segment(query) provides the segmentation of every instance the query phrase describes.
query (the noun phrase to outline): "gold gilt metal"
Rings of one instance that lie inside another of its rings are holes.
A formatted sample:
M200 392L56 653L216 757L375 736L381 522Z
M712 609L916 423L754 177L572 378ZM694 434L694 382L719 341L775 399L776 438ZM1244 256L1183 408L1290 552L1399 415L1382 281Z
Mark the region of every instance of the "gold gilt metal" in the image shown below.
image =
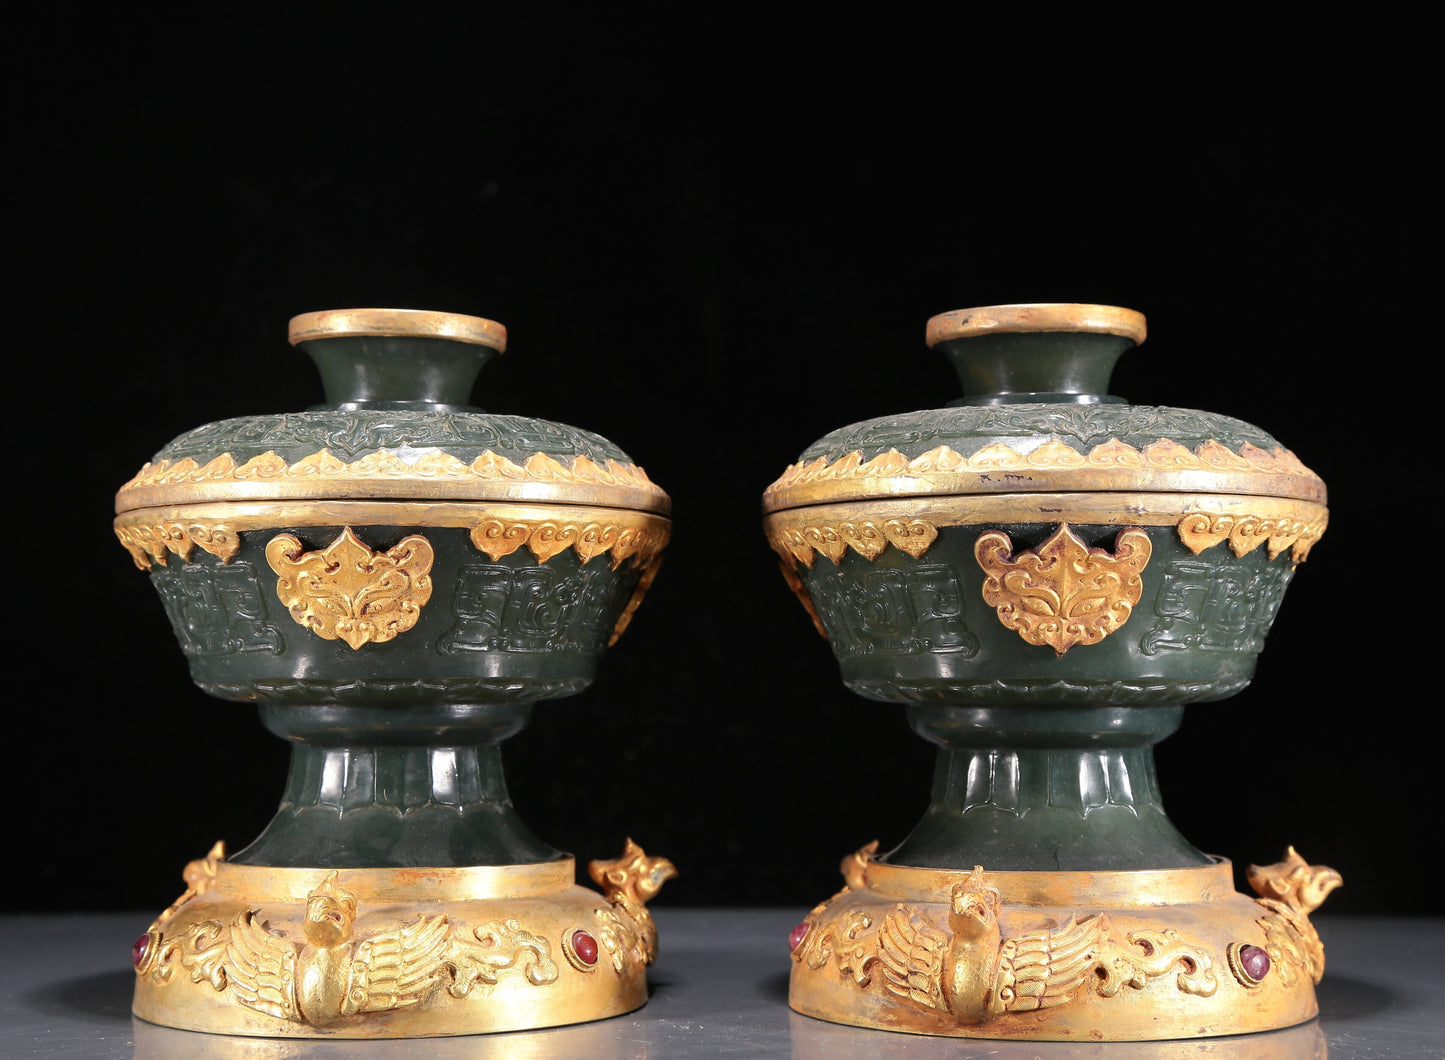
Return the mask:
M199 895L205 894L214 887L218 864L226 858L226 847L224 841L216 841L205 857L188 862L182 874L187 889L154 920L148 930L154 931L161 922L167 920L187 902Z
M155 986L165 986L180 978L196 984L206 983L217 992L225 991L229 982L226 968L227 933L220 921L206 920L192 924L182 931L167 933L153 928L148 934L143 957L136 965L137 974L148 977Z
M569 520L540 513L537 519L519 519L500 517L484 518L471 528L470 537L474 546L495 561L525 546L542 563L563 551L573 549L583 565L600 555L609 555L613 569L630 559L639 564L650 562L661 550L669 535L664 524L622 513L602 521L583 519Z
M998 899L965 884L955 888L947 933L921 918L917 909L901 905L887 916L879 933L879 952L888 991L917 1004L949 1013L960 1022L976 1023L1004 1012L1048 1008L1070 1002L1096 965L1098 944L1108 925L1100 916L1088 916L1078 922L1071 916L1058 930L1029 933L1001 940L997 924Z
M1075 1002L1087 992L1110 999L1126 987L1142 990L1155 980L1172 973L1177 989L1206 998L1218 987L1211 956L1201 947L1184 942L1173 929L1137 930L1117 938L1103 914L1069 915L1059 926L1003 937L999 923L1001 904L998 889L988 884L980 866L972 874L952 888L946 926L933 923L930 912L914 904L897 904L883 916L875 932L873 916L859 909L847 907L812 931L794 956L814 970L832 961L858 989L867 989L880 971L882 988L902 1001L944 1014L962 1024L980 1024L1004 1014L1053 1008Z
M622 856L612 860L596 860L589 863L589 875L612 905L611 916L599 911L599 917L631 936L626 945L635 960L644 965L651 964L657 955L657 930L645 903L655 896L666 881L676 877L677 873L672 861L662 857L648 857L643 849L629 837L626 841ZM604 944L613 954L615 964L623 952L622 937L617 938L617 947L608 944L608 938L604 936ZM617 964L617 971L623 971L626 964Z
M1249 865L1246 874L1251 887L1260 895L1258 903L1270 912L1258 920L1266 935L1265 949L1283 981L1289 983L1293 974L1302 974L1315 983L1320 982L1325 967L1323 945L1308 917L1342 881L1341 874L1327 866L1309 864L1290 846L1283 861L1264 867Z
M1003 443L992 443L967 456L942 445L911 459L893 449L865 461L858 449L833 461L823 457L788 467L763 495L765 513L822 503L928 494L984 494L1021 492L1178 491L1287 497L1323 504L1327 495L1323 481L1287 449L1265 450L1245 442L1237 453L1214 439L1192 449L1165 438L1138 449L1114 438L1083 453L1055 438L1023 453Z
M1094 645L1125 624L1143 592L1142 574L1153 551L1146 531L1134 527L1118 532L1113 556L1103 549L1089 547L1063 522L1040 547L1014 555L1010 536L997 530L984 533L975 542L975 557L986 576L982 589L985 601L996 610L1000 622L1032 645L1049 645L1059 657L1076 645Z
M1294 563L1302 562L1323 534L1327 524L1327 513L1322 510L1318 514L1306 519L1250 514L1215 514L1196 512L1184 516L1176 527L1182 543L1196 554L1227 541L1235 555L1241 557L1265 544L1270 561L1287 548L1291 549L1291 558Z
M168 552L176 555L188 562L197 546L228 564L240 549L240 536L232 527L219 523L206 523L172 520L136 523L114 528L120 542L130 553L137 568L149 571L153 562L166 566Z
M348 525L326 549L307 553L299 539L289 534L278 535L267 544L265 557L278 578L277 595L295 622L327 640L342 639L355 651L368 643L384 643L414 627L433 590L430 572L435 555L426 537L411 534L385 553L375 552L359 540Z
M881 528L890 527L892 535L908 543L899 547L918 557L934 542L928 534L946 527L1009 523L1066 522L1076 525L1124 525L1174 527L1184 543L1196 553L1227 541L1238 555L1268 543L1272 557L1291 547L1294 562L1301 562L1327 527L1328 511L1324 504L1287 498L1169 492L988 494L969 496L912 496L828 504L770 513L763 522L769 543L787 564L812 566L817 551L839 559L849 550L872 560L894 541Z
M187 892L156 922L138 948L136 1014L186 1029L261 1036L367 1038L479 1033L578 1022L631 1011L646 1001L645 966L657 950L644 902L674 873L670 861L649 857L630 840L621 860L594 863L593 872L613 881L606 896L575 886L573 861L498 867L334 870L230 865L214 847L208 858L187 867ZM579 929L592 933L612 959L589 965L576 958L569 941ZM209 864L210 872L198 893L190 869Z
M921 558L944 528L1004 523L1064 522L1093 525L1174 526L1182 542L1196 554L1227 541L1236 555L1242 556L1265 544L1271 560L1288 548L1294 563L1303 562L1328 525L1328 511L1324 505L1298 499L1180 493L1073 493L1065 494L999 494L968 497L908 497L843 503L770 513L763 521L768 543L780 557L783 576L824 639L828 638L797 569L814 566L819 552L839 564L849 551L873 561L892 543L915 558Z
M289 320L288 341L294 346L310 341L328 338L359 337L422 336L490 347L500 353L506 351L507 331L503 324L481 317L454 313L424 310L363 308L357 309L317 311L298 315Z
M794 953L794 959L802 961L810 969L816 970L826 967L830 961L858 988L865 989L874 981L874 966L878 963L877 938L871 933L875 926L875 917L860 909L845 907L835 916L819 922Z
M419 916L416 922L358 941L353 938L357 907L357 896L337 885L334 870L307 898L302 940L294 941L266 929L249 909L231 922L225 947L224 966L230 991L242 1005L276 1017L323 1026L359 1012L378 1012L415 1005L438 985L451 931L444 916Z
M349 463L323 449L291 464L271 450L240 463L227 452L201 464L191 457L147 463L116 494L116 512L196 502L315 500L333 498L420 500L436 499L465 500L501 499L522 502L593 503L665 513L670 503L665 492L651 482L642 468L610 459L602 463L578 455L565 464L539 451L520 464L488 450L469 462L438 450L409 461L391 450L380 449Z
M627 603L620 614L609 637L608 646L615 644L629 626L633 616L656 577L662 563L661 556L654 556L644 570Z
M912 868L876 862L872 845L843 860L846 887L808 915L794 953L789 1004L799 1012L836 1022L899 1031L984 1038L1073 1041L1150 1039L1226 1035L1291 1026L1317 1014L1312 982L1299 965L1281 975L1281 961L1290 965L1289 945L1303 952L1300 911L1326 894L1338 874L1290 860L1262 871L1261 887L1285 896L1261 918L1261 904L1235 892L1228 861L1185 869L1108 872L994 872ZM1224 973L1243 946L1269 947L1273 966L1251 982ZM1273 939L1288 919L1291 943Z
M820 552L836 565L850 549L871 561L891 545L916 559L925 554L937 537L938 525L923 519L862 519L831 522L805 522L801 525L782 524L769 532L770 543L786 563L789 558L811 568Z
M300 940L266 928L255 910L245 909L224 926L213 920L199 922L154 948L136 970L160 986L168 983L179 967L193 983L206 983L249 1009L283 1020L324 1027L345 1017L407 1008L425 1002L430 994L443 988L454 998L465 998L478 985L495 985L503 974L512 974L537 987L556 983L559 973L548 939L523 929L515 918L481 924L467 936L455 932L446 915L418 915L415 921L356 940L357 896L337 883L338 872L333 871L307 897Z
M1146 316L1140 312L1122 307L1074 303L1038 303L978 307L948 312L931 317L926 324L926 343L931 348L946 341L994 333L1084 332L1113 334L1129 338L1135 345L1142 344L1147 335Z
M615 568L627 561L639 566L651 565L670 541L670 519L654 513L580 506L491 502L421 502L332 500L302 503L270 502L198 504L125 513L115 519L115 532L143 570L157 551L163 564L167 548L189 559L191 545L200 544L229 562L240 548L242 532L321 526L456 527L468 529L477 548L495 560L525 545L542 562L571 547L583 563L605 554ZM192 535L205 530L205 534L183 542L178 528L184 525ZM172 528L162 537L151 528Z

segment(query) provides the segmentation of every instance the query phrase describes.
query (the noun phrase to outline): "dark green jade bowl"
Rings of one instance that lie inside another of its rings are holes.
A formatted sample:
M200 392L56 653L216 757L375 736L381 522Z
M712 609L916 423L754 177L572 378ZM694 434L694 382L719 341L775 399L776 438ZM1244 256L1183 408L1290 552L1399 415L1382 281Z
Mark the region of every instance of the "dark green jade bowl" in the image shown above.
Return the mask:
M898 863L951 868L1159 868L1206 863L1162 815L1149 747L1176 729L1186 703L1223 699L1246 686L1288 583L1327 523L1324 483L1270 435L1240 420L1196 410L1132 405L1106 392L1116 358L1146 336L1142 314L1108 305L1041 304L986 307L947 313L929 320L926 339L955 365L965 396L948 406L870 420L832 432L807 449L764 494L765 530L794 589L833 648L846 686L868 698L906 703L914 730L942 747L932 805L918 831L888 857ZM998 829L1000 815L1021 825Z
M117 493L115 531L140 568L149 571L198 685L219 698L259 703L267 728L293 742L293 768L281 811L261 839L231 860L256 864L345 866L511 864L559 857L515 820L502 782L495 744L525 725L531 703L577 693L589 684L604 649L621 633L651 579L670 534L669 499L622 450L596 434L544 420L487 413L467 404L477 371L505 348L505 329L488 319L436 312L368 309L311 313L292 319L289 337L320 369L327 403L299 412L209 423L170 442Z

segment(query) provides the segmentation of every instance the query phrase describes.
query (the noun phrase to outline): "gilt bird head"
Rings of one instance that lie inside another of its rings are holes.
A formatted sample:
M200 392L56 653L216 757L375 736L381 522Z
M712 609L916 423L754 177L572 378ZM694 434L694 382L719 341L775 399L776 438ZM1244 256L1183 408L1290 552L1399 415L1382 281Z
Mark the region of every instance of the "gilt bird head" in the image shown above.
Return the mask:
M955 885L952 891L950 923L956 935L971 939L978 939L998 932L998 916L1000 900L997 888L987 884L981 866L976 866L965 882Z
M1307 913L1316 909L1334 889L1343 883L1342 877L1339 872L1327 866L1311 866L1311 874L1300 889L1300 904Z
M214 886L218 863L226 858L224 841L217 841L212 847L205 858L190 861L183 871L183 877L188 889L198 894L205 894Z
M643 849L628 837L622 857L608 861L599 860L589 863L589 875L603 890L605 896L610 900L620 896L634 903L644 904L658 893L664 883L678 874L674 866L667 858L646 856Z
M350 940L357 909L357 899L355 895L341 887L337 882L338 872L332 871L321 885L308 894L306 909L306 917L303 929L306 938L314 945L325 948L341 944Z
M876 853L879 844L879 840L873 840L855 852L845 856L840 863L840 871L848 887L853 890L865 889L867 885L867 866Z
M1279 899L1307 914L1318 908L1331 891L1342 884L1342 876L1335 870L1325 865L1310 865L1290 845L1283 860L1268 866L1248 865L1246 875L1251 887L1263 897Z

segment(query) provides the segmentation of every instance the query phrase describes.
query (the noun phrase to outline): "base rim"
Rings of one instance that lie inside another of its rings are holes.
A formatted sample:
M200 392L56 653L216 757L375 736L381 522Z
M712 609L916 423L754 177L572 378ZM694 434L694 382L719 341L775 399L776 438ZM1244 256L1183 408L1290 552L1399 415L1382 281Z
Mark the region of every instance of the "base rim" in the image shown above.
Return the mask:
M664 858L649 858L630 840L622 858L588 866L604 894L575 885L573 858L531 865L389 869L280 868L229 864L219 843L210 856L186 867L187 891L152 924L133 949L136 983L132 1012L139 1019L162 1027L248 1037L311 1039L351 1039L435 1037L536 1029L601 1020L635 1011L647 1002L646 967L656 955L656 931L644 903L674 871Z
M1287 1028L1308 1022L1319 1013L1314 988L1324 970L1323 948L1307 916L1340 879L1331 868L1307 865L1291 848L1284 862L1248 871L1258 900L1235 892L1229 863L1151 872L999 872L923 869L873 863L874 844L843 860L846 888L814 909L794 931L789 1006L802 1015L846 1025L918 1034L999 1040L1060 1041L1157 1041L1238 1035Z

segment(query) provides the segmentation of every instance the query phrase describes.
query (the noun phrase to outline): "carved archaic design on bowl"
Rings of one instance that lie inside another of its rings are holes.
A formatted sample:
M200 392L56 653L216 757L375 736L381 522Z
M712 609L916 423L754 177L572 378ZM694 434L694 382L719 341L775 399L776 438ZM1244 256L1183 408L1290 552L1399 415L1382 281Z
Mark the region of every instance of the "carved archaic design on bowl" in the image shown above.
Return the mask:
M626 600L627 584L605 569L587 565L569 573L549 564L518 568L500 564L467 565L460 572L453 609L456 621L437 643L437 650L445 656L471 652L506 651L546 653L557 652L598 655L606 648L612 620Z
M263 652L274 655L284 650L284 640L278 627L267 621L266 590L261 586L256 569L249 562L239 561L228 565L184 564L180 568L154 572L153 580L183 651L188 656L213 656L237 653Z
M840 657L879 655L916 655L922 653L949 653L971 658L978 650L978 637L968 626L966 593L951 565L923 563L904 567L871 567L849 578L836 566L824 565L815 572L808 595L813 608L827 631L836 654Z
M1259 654L1294 572L1294 564L1272 563L1252 568L1230 564L1214 565L1192 560L1175 560L1163 569L1153 609L1157 620L1141 640L1141 649L1147 656L1178 650L1242 651Z

